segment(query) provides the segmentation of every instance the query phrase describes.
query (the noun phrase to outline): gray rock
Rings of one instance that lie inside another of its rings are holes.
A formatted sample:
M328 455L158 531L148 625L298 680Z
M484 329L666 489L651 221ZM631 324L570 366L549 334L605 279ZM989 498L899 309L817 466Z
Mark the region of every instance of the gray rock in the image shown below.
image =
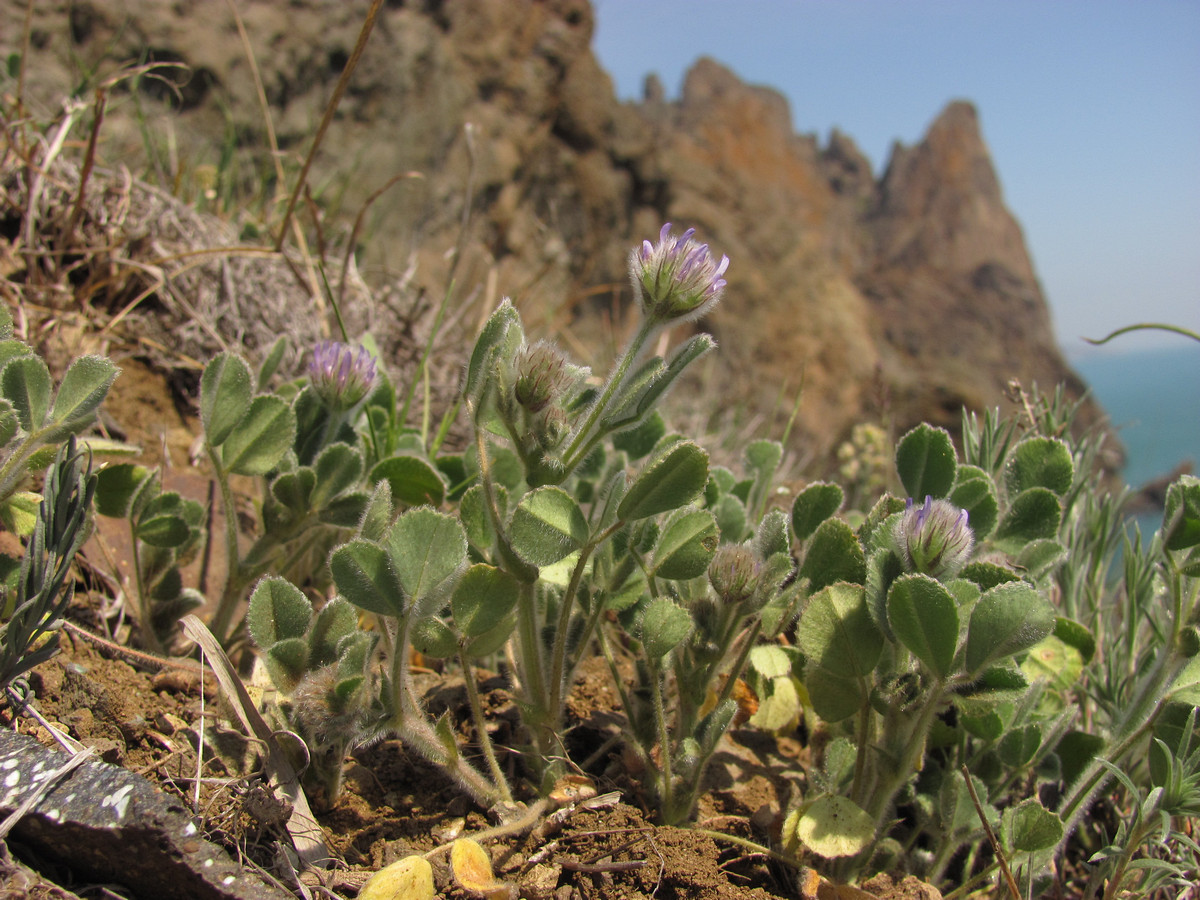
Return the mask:
M201 838L198 828L182 804L157 790L149 781L122 768L90 760L62 777L11 830L10 841L33 848L39 858L51 860L69 869L77 879L123 886L141 898L181 897L223 900L286 899L292 896L237 865L222 849ZM0 818L6 818L45 780L52 777L70 757L47 749L32 738L0 728Z

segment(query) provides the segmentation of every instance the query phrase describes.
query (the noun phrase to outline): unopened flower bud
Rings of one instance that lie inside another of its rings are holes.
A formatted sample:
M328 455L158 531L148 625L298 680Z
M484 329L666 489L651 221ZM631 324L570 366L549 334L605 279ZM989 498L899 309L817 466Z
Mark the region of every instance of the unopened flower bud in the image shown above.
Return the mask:
M945 500L934 500L927 495L922 506L917 507L909 497L906 508L895 528L894 537L906 570L925 574L938 579L953 577L962 569L971 553L975 537L968 523L968 512Z
M322 341L316 345L308 368L311 384L318 395L329 408L336 411L349 410L359 403L374 387L377 379L376 359L361 345L354 349L349 344L333 341Z
M648 240L630 254L630 270L635 292L641 299L644 314L650 320L660 323L697 318L705 313L717 303L726 285L723 275L730 261L724 254L719 262L712 257L708 245L693 240L695 229L688 229L679 238L671 234L671 226L668 222L661 229L658 242L652 245Z
M563 391L567 377L565 356L552 343L539 341L522 349L517 360L514 393L517 402L532 413L540 412Z
M758 587L758 563L752 551L744 545L724 545L719 548L708 566L708 577L713 590L727 604L740 604L753 597Z

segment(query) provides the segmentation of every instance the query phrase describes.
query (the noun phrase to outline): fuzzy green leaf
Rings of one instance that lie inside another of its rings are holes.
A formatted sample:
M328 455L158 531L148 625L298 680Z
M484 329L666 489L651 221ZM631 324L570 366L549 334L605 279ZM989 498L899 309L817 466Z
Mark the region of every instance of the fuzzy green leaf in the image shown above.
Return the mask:
M339 656L338 650L341 640L356 631L358 622L358 610L350 603L342 597L336 597L330 601L317 613L307 637L308 641L310 663L313 667L328 665L337 661Z
M949 498L953 504L968 511L968 521L977 541L983 540L995 529L999 514L999 505L994 486L990 477L983 469L972 465L961 465L957 468L955 485Z
M407 512L400 516L390 530L387 539L390 555L394 561L396 574L406 593L418 603L439 598L466 562L467 552L466 536L461 524L455 519L427 507L421 507Z
M1016 496L1000 524L994 538L997 544L1011 552L1017 552L1029 541L1053 538L1058 532L1062 513L1059 499L1051 490L1041 487L1034 487Z
M629 486L618 508L618 516L625 521L640 519L682 507L691 501L704 489L708 476L708 454L693 442L683 441L672 444L664 453L646 465Z
M1168 488L1163 521L1163 538L1166 550L1177 551L1200 545L1200 479L1185 474Z
M276 466L293 444L296 434L296 419L294 411L282 398L272 395L263 395L253 399L246 413L229 433L222 446L222 463L229 472L245 475L264 475Z
M62 379L55 400L51 417L63 433L54 439L61 439L81 429L92 421L99 406L107 394L119 371L110 360L101 356L89 355L75 359Z
M1056 814L1047 810L1034 798L1030 798L1005 810L1002 817L1001 827L1004 843L1010 851L1021 852L1033 852L1054 847L1063 836L1063 823Z
M549 566L578 550L587 542L589 534L587 522L579 506L570 495L560 488L549 486L534 490L524 496L513 512L509 524L509 532L512 546L521 559L533 566Z
M1071 487L1074 476L1074 466L1070 450L1063 440L1050 437L1031 437L1024 440L1015 447L1006 466L1005 479L1009 494L1015 495L1034 487L1045 488L1060 496L1065 494Z
M109 465L97 473L97 484L94 499L96 510L101 515L117 518L127 518L130 514L133 498L145 481L151 477L151 470L143 466L130 463Z
M899 442L896 453L896 463L900 478L909 496L919 504L927 495L936 499L946 497L954 486L957 458L950 435L943 429L923 423L907 433Z
M260 580L252 592L246 617L247 624L252 638L259 648L268 649L283 640L302 638L307 632L312 614L312 605L301 591L285 579L277 576L267 576Z
M364 466L361 452L345 443L338 442L325 447L320 453L313 467L316 477L316 485L310 500L315 508L323 508L334 498L357 485L361 478Z
M29 434L42 428L49 408L52 388L51 378L45 362L39 357L25 354L9 361L0 373L0 392L11 404L23 429Z
M893 583L887 595L887 613L890 626L897 639L939 679L944 680L950 673L957 645L959 628L957 606L951 593L936 580L925 575L903 575Z
M453 630L444 622L435 616L425 616L413 624L411 636L413 647L421 653L432 658L443 659L448 658L458 651L458 640Z
M849 525L838 519L829 518L820 524L812 538L800 568L800 576L810 579L811 590L818 591L837 582L865 583L866 577L866 564L863 549Z
M339 593L354 605L373 613L386 616L401 616L404 611L405 593L398 578L390 555L385 548L374 542L358 539L337 548L330 556L330 570Z
M308 644L303 638L286 638L271 645L265 652L264 661L272 680L279 690L286 694L295 690L304 676L308 666Z
M791 514L792 529L797 541L803 542L809 538L823 522L836 513L844 501L844 494L842 488L834 483L817 482L807 486L798 494L793 503Z
M444 500L446 486L437 468L421 457L413 455L397 455L381 461L371 470L370 479L373 484L386 480L391 488L393 502L399 505L412 506L426 505L440 506Z
M646 654L653 659L659 660L684 641L690 633L693 625L691 617L688 612L666 597L659 597L650 601L643 613L641 621L640 637Z
M706 572L718 546L719 534L716 521L712 514L706 510L686 509L672 514L663 526L654 550L652 572L658 577L670 580L684 580L698 577Z
M972 612L968 630L966 650L966 663L969 673L978 673L997 662L1031 647L1051 633L1055 624L1054 608L1033 588L1025 582L1009 582L992 588L983 594Z
M511 575L504 571L484 564L477 564L467 569L455 587L450 601L456 627L465 637L475 637L490 631L515 608L521 590L519 582Z
M201 420L208 443L215 447L222 445L250 407L253 391L253 380L249 365L239 356L230 352L223 352L214 357L205 368L201 380L200 409Z

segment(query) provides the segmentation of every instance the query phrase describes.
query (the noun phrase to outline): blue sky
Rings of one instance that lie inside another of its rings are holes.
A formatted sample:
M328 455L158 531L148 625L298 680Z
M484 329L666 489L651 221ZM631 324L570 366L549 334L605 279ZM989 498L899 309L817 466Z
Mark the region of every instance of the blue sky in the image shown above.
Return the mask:
M747 82L772 86L789 98L795 131L827 138L834 125L852 137L881 173L894 140L916 143L945 104L960 97L974 102L1010 208L1021 223L1055 320L1058 340L1070 355L1086 352L1081 335L1097 337L1134 321L1168 321L1200 331L1200 2L1193 0L676 0L593 0L597 21L594 49L623 99L640 99L644 75L657 72L671 97L677 97L686 69L702 54L721 61ZM1184 338L1147 336L1117 339L1121 350Z

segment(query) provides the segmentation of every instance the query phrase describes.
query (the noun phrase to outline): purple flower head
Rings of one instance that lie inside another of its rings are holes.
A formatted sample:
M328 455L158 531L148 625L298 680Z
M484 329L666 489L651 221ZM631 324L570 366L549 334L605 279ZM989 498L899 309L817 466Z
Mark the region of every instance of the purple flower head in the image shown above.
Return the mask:
M709 564L707 575L714 591L723 602L733 605L743 603L754 596L759 586L759 565L752 552L747 546L726 544L720 547Z
M354 348L347 344L334 341L321 341L315 347L308 368L311 384L318 395L329 408L338 411L349 410L359 403L375 386L377 378L376 359L361 344Z
M927 495L923 504L917 507L909 497L905 510L895 528L894 537L906 571L923 573L938 579L950 578L957 574L965 564L973 548L974 536L968 524L968 512L945 500L934 500Z
M718 262L710 252L708 245L694 241L695 229L688 228L679 238L671 234L671 223L666 223L661 229L658 242L654 244L644 240L641 247L632 251L629 263L635 292L641 299L644 314L653 321L664 323L697 318L709 311L718 301L726 285L723 276L729 265L729 258L723 255Z

